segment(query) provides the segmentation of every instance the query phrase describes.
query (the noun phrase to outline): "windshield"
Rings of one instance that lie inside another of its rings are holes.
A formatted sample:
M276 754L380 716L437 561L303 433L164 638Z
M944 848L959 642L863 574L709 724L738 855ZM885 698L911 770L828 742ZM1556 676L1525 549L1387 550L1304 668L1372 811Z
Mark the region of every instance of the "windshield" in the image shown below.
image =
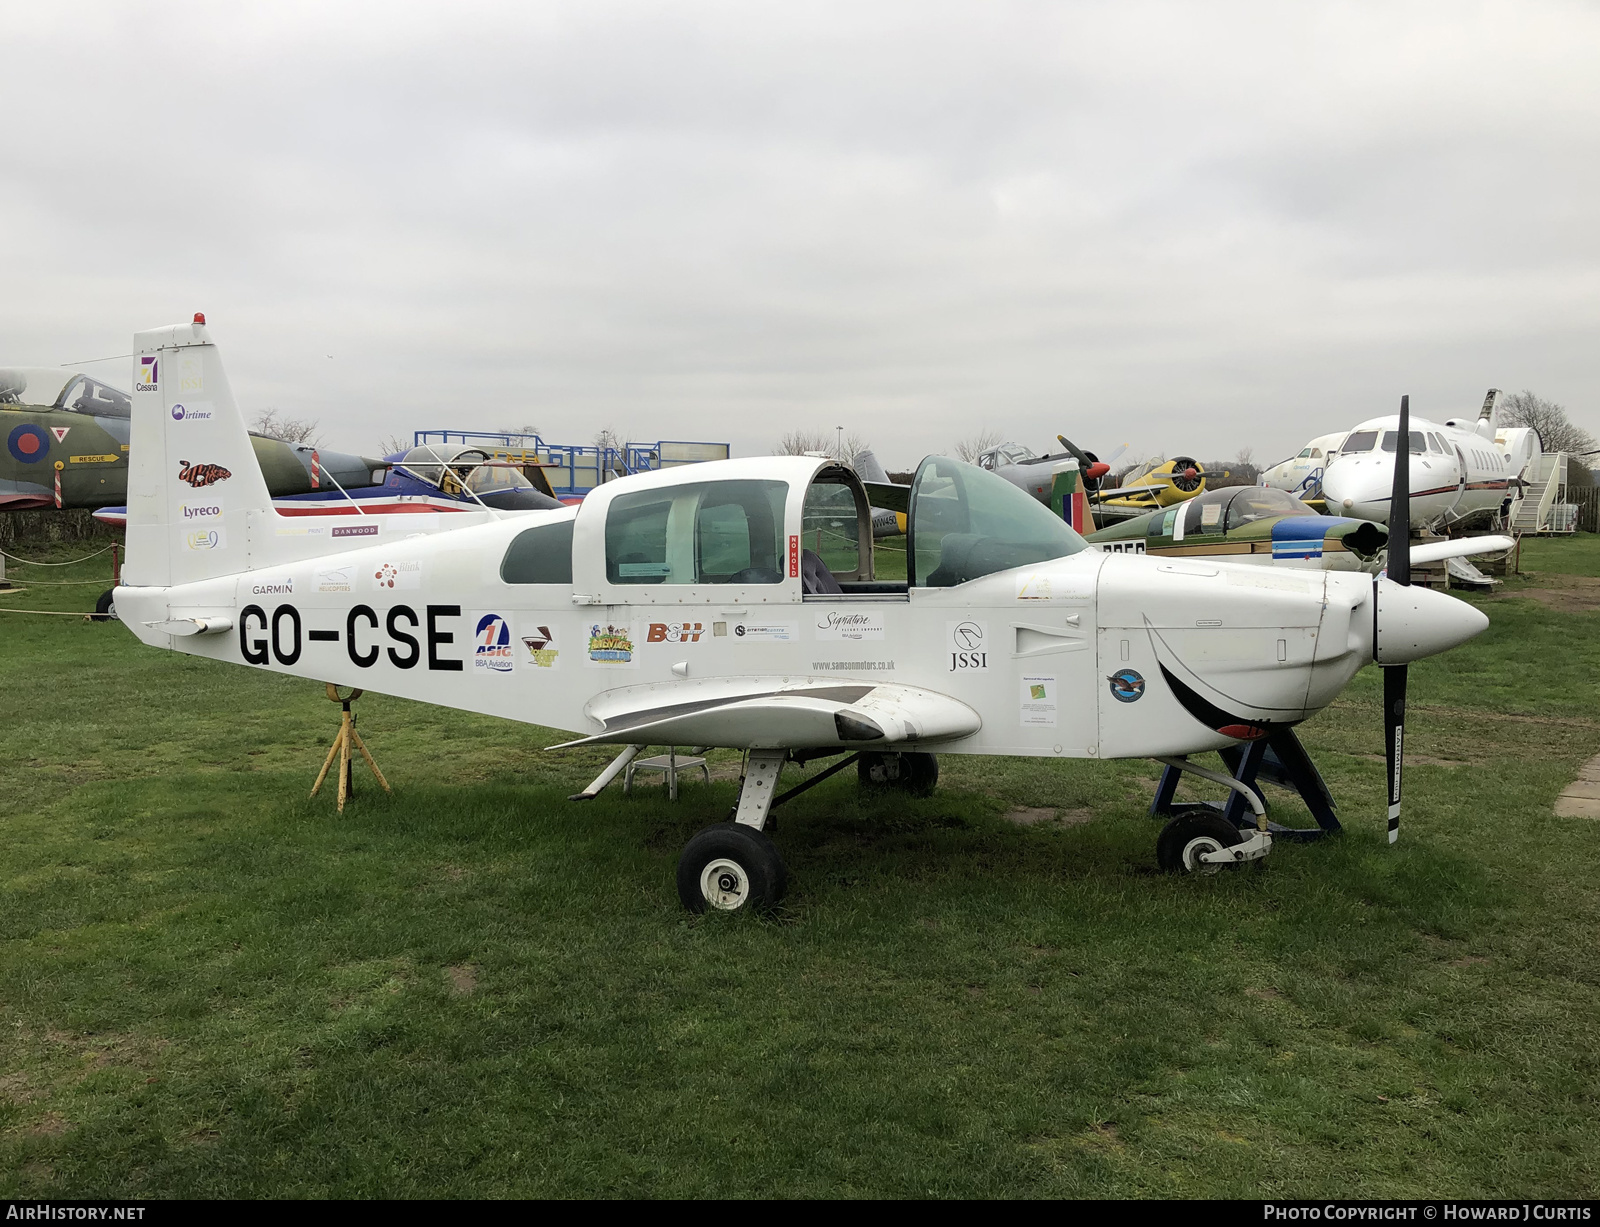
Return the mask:
M87 413L94 415L127 419L131 418L131 400L128 394L87 376L81 376L67 387L60 398L58 407L71 411Z
M507 461L482 463L472 470L467 480L468 488L480 495L495 491L534 489L533 485L520 469Z
M1414 454L1426 454L1427 448L1422 431L1409 431L1410 451ZM1389 453L1395 452L1398 439L1398 431L1386 431L1383 435L1381 447L1382 451Z
M1354 432L1347 437L1343 446L1340 450L1347 453L1356 453L1367 452L1373 449L1377 440L1377 432L1373 430L1362 430Z
M68 382L78 377L75 372L54 368L0 368L0 404L24 405L43 407L54 407L63 389Z
M1237 492L1228 506L1226 525L1228 531L1262 519L1291 515L1315 516L1315 510L1286 492L1276 488L1255 486L1244 488Z
M925 459L914 478L909 505L908 557L911 561L910 587L947 587L962 584L981 576L1079 552L1088 544L1062 519L1025 492L999 476L949 458L936 456Z

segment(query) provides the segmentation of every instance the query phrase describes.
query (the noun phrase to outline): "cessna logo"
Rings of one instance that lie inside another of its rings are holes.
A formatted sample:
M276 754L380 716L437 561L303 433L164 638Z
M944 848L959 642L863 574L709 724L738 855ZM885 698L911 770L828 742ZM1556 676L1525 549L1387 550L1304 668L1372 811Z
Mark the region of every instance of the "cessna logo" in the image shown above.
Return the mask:
M222 466L214 464L192 464L186 460L180 462L178 478L195 488L203 488L232 477L231 471Z

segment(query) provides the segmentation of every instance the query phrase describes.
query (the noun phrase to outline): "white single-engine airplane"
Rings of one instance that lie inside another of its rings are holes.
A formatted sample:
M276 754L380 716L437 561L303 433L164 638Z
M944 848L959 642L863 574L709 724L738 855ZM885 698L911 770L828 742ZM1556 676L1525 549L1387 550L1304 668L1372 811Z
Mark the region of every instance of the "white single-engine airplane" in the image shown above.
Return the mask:
M938 774L933 752L1091 758L1154 757L1243 793L1258 821L1248 836L1210 810L1182 811L1161 831L1157 857L1166 869L1206 871L1264 857L1272 846L1260 797L1248 786L1178 758L1262 737L1324 708L1367 662L1385 664L1392 838L1397 830L1404 663L1462 644L1488 625L1479 610L1441 593L1407 587L1403 556L1386 579L1101 553L1032 497L996 475L937 455L922 461L908 496L908 581L875 581L868 493L853 469L823 458L775 457L720 461L624 478L595 488L581 505L417 536L359 515L319 517L320 535L275 513L214 346L202 324L136 333L127 560L115 599L124 623L148 645L572 731L583 742L627 747L581 796L594 796L644 744L736 747L749 755L733 820L703 830L687 843L678 866L679 895L690 910L766 908L784 891L784 864L764 830L784 763L840 755L866 779L929 788ZM833 542L831 570L803 544L808 507L855 505L853 567ZM198 491L179 476L188 464L220 465L229 475Z

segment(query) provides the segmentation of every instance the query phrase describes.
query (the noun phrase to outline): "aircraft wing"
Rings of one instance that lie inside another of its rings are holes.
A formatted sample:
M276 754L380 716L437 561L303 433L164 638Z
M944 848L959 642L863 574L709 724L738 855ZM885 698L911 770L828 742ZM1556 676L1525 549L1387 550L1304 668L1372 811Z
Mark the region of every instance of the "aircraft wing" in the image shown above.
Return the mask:
M863 482L871 506L901 513L908 513L910 486L881 482Z
M722 678L641 685L602 692L586 705L585 714L602 726L602 731L561 746L598 743L688 745L759 749L837 747L854 750L899 743L948 741L972 735L981 728L981 717L964 703L940 693L912 686L834 678L789 678Z
M1155 485L1145 484L1106 489L1102 488L1094 492L1095 497L1101 499L1115 497L1129 497L1141 494L1147 494L1153 497L1161 493L1163 487Z
M1450 558L1471 556L1508 550L1514 548L1515 542L1510 536L1495 535L1491 536L1470 537L1411 546L1410 557L1413 564L1442 561Z

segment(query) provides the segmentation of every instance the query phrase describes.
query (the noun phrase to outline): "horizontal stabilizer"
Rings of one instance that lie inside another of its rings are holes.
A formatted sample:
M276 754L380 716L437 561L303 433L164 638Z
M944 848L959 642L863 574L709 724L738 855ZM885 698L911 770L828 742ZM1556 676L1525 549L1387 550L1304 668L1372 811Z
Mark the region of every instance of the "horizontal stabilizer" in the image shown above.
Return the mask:
M908 513L910 486L878 482L863 482L871 506L901 513Z

